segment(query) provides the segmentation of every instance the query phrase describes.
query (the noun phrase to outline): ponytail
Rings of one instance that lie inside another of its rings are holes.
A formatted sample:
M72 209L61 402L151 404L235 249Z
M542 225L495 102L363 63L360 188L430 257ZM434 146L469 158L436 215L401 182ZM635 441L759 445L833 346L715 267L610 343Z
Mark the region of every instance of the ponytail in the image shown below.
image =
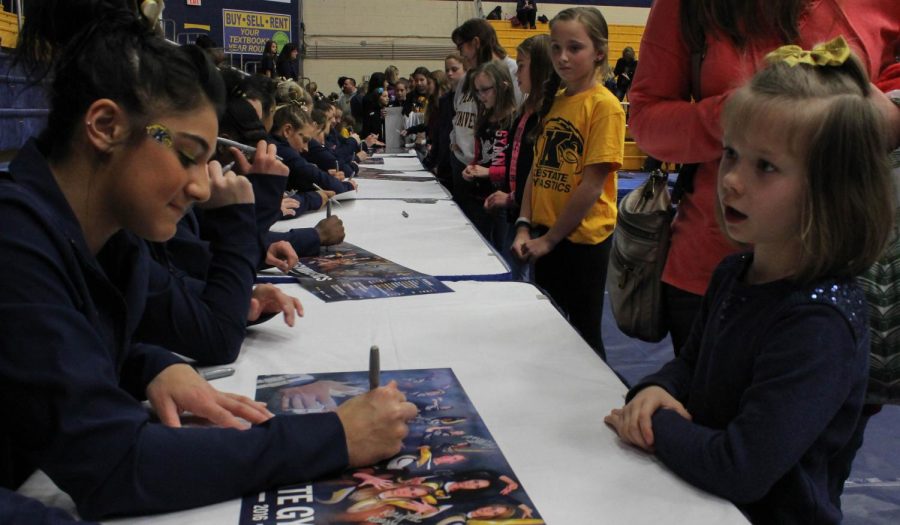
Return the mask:
M538 111L538 124L529 133L527 139L532 142L536 141L537 136L543 131L546 116L550 113L556 97L556 94L560 87L561 83L561 78L554 69L552 72L544 83L543 88L543 101Z

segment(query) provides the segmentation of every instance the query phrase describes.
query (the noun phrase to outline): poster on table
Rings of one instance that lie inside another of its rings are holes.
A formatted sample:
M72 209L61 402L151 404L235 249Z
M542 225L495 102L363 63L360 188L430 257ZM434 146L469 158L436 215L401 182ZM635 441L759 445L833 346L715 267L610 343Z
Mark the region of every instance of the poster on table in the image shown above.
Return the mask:
M544 524L542 518L450 368L383 371L380 377L384 385L393 379L420 412L410 424L410 431L398 456L366 468L349 469L331 479L289 486L245 496L242 501L239 525L375 523L385 525L397 525L410 523L443 525ZM299 414L324 411L368 389L368 371L307 375L267 375L258 377L256 400L267 403L269 410L276 414Z
M419 295L452 292L450 288L434 277L414 271L349 243L343 243L336 245L322 248L319 255L310 257L302 257L289 273L298 279L299 283L308 291L325 302Z

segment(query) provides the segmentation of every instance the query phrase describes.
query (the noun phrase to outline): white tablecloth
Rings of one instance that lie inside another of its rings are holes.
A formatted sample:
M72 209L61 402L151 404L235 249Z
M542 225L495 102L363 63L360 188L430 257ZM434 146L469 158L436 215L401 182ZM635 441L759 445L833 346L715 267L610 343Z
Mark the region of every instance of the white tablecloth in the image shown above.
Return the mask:
M334 205L333 212L341 218L346 230L346 241L411 269L434 276L482 276L507 274L509 270L505 263L477 233L453 201L441 200L431 203L418 203L399 200L355 200L341 202L341 206ZM300 227L312 227L326 215L324 211L310 212L296 219L276 223L272 230L283 231Z
M382 170L428 173L424 171L421 163L413 153L411 156L380 156L376 155L376 157L384 158L384 164L363 164L360 166Z
M250 328L233 376L215 381L217 388L253 396L257 375L366 370L369 346L380 346L382 369L452 368L541 515L551 525L614 523L657 525L661 523L714 524L747 523L734 505L692 487L667 470L654 457L622 444L602 422L603 415L622 404L626 388L534 286L522 282L448 282L454 293L330 303L322 302L295 284L281 285L284 290L301 298L307 314L291 329L278 317ZM469 225L452 200L421 204L395 200L356 200L335 208L349 231L346 240L410 268L433 275L488 275L508 272L506 266ZM237 524L240 501L233 501L166 515L119 520L112 523L185 524ZM74 505L44 476L38 473L19 491L72 512ZM277 230L312 226L325 215L321 211L275 225Z
M359 189L355 192L347 192L356 196L356 200L383 199L432 199L447 200L451 199L449 192L432 176L421 181L403 181L368 179L356 179Z
M300 297L306 308L306 316L292 330L278 318L252 328L236 365L237 374L213 383L220 389L253 395L257 375L266 374L366 370L370 344L380 345L382 369L452 368L541 515L551 525L610 523L657 525L661 523L714 524L747 523L732 504L696 489L676 477L653 457L622 444L602 422L603 416L622 403L626 388L533 286L521 283L450 282L456 293L322 304L294 284L282 287ZM237 500L198 509L160 516L122 520L114 523L182 524L186 523L235 524L241 503ZM33 479L26 492L49 497L53 489Z

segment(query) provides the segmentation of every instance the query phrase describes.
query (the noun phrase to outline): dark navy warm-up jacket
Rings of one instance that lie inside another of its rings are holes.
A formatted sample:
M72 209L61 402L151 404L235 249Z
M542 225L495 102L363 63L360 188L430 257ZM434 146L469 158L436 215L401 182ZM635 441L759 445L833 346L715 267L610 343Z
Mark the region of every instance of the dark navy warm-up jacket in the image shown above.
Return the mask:
M26 144L10 167L11 177L0 177L0 269L0 399L0 485L13 490L37 467L73 498L81 515L88 520L117 515L172 511L222 501L265 488L304 481L341 470L348 462L344 431L336 413L278 417L245 431L217 428L169 428L153 421L141 402L149 382L165 368L182 361L160 346L134 342L132 337L148 303L151 260L144 242L121 230L107 242L96 257L88 249L79 224L33 139ZM177 294L168 299L177 304Z

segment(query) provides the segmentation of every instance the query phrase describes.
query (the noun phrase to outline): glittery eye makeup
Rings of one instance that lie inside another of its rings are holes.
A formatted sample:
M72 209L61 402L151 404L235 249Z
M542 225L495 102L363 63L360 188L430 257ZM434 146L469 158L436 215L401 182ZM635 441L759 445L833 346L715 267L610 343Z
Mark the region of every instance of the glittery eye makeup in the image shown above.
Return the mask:
M146 127L146 134L159 143L171 148L173 147L173 141L171 132L167 127L160 124L151 124Z
M173 134L171 130L166 126L161 124L151 124L145 128L148 136L159 143L173 150L178 155L179 159L184 166L198 163L197 159L202 155L202 151L196 154L175 146ZM204 148L205 141L192 135L185 135L186 137L196 141L201 148Z

